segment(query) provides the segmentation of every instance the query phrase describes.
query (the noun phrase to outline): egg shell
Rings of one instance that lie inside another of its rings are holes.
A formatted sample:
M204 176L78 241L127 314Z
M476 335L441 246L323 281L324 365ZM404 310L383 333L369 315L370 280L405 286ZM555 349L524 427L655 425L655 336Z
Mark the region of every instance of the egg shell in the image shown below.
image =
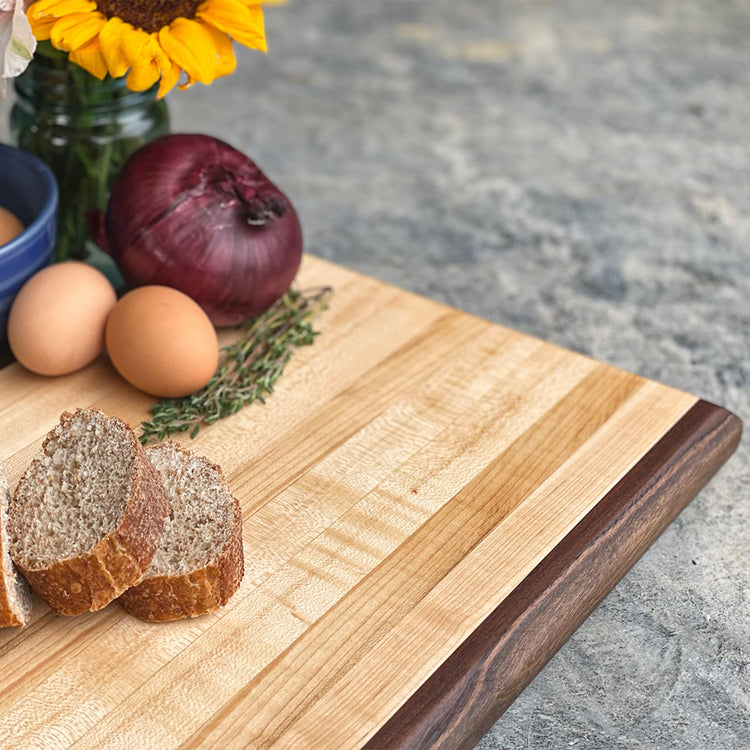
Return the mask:
M104 274L87 264L73 261L50 265L33 275L18 292L10 309L7 328L8 342L16 359L29 370L42 375L61 375L76 371L92 362L103 351L105 324L108 316L116 301L115 290Z
M152 285L137 288L123 296L112 310L106 324L106 347L113 365L126 380L139 389L161 398L178 398L191 394L206 385L216 371L219 356L217 335L212 323L200 306L187 295L170 287Z
M21 222L13 213L1 206L0 207L0 246L4 245L12 240L24 231L24 226Z

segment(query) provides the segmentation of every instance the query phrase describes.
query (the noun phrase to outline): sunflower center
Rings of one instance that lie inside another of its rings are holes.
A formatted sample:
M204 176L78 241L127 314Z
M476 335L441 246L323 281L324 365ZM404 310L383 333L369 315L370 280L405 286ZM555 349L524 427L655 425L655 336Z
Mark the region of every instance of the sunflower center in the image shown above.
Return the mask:
M150 33L159 31L163 27L168 25L177 18L194 18L198 8L204 0L98 0L97 9L108 18L117 17L135 27L140 28Z

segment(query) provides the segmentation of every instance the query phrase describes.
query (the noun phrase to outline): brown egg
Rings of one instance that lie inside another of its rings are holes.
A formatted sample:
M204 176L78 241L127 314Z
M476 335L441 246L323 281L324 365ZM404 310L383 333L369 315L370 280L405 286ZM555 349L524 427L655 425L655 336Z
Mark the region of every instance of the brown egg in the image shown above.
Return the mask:
M1 206L0 207L0 246L9 242L23 232L24 226L14 214Z
M180 291L165 286L144 286L129 292L120 299L111 312L106 325L106 347L114 367L132 385L152 395L163 398L180 398L201 389L212 378L218 363L218 342L214 327L202 308L189 297Z
M10 310L7 329L10 348L19 362L31 371L44 375L61 375L80 369L94 360L104 348L104 330L107 317L116 302L115 290L104 274L87 264L76 262L63 262L46 267L30 278L19 291Z

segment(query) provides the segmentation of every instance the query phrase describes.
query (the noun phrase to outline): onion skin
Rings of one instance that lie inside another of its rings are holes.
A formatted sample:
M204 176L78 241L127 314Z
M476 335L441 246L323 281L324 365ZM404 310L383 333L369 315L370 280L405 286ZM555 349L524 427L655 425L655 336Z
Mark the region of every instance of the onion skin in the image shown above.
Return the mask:
M298 271L302 253L302 230L292 203L248 157L220 140L201 134L173 134L151 141L129 158L113 186L104 222L105 248L114 260L129 286L162 285L176 288L196 300L216 326L233 326L269 308L289 287Z

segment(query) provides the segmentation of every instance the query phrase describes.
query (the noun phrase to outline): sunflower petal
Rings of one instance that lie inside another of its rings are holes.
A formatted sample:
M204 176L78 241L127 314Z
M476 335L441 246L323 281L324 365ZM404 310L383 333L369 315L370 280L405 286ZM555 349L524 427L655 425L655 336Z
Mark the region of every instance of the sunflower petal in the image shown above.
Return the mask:
M217 54L217 68L216 77L228 75L232 73L236 67L236 60L231 39L223 32L208 24L202 24L206 30L211 36L215 45Z
M153 39L151 35L141 29L137 29L129 24L125 24L121 32L120 43L122 53L129 66L135 66L154 59L157 53L158 43Z
M109 19L99 34L99 41L101 52L105 60L109 74L113 77L122 77L128 70L130 64L123 53L122 48L122 43L123 33L129 25L124 23L119 17L114 17Z
M103 80L107 73L107 65L101 52L97 41L69 52L69 59L73 62L82 67L97 78Z
M85 13L96 9L96 3L90 0L38 0L27 9L27 18L32 28L33 34L39 41L49 39L52 27L56 24L60 17L69 13Z
M148 89L160 80L158 97L162 98L176 83L182 70L179 66L175 66L162 49L158 40L158 35L154 33L150 34L140 29L136 29L128 24L124 24L121 35L121 47L123 55L131 69L126 80L126 85L132 90L138 91Z
M169 58L186 72L188 79L186 86L192 85L196 80L209 85L216 76L217 67L216 56L216 48L212 38L203 25L195 21L182 18L178 18L171 23L169 27L162 28L158 33L159 42Z
M100 13L76 13L60 18L51 29L50 40L55 48L70 51L79 49L94 41L107 21Z
M250 6L244 4L238 0L207 0L197 9L196 16L202 20L227 34L238 42L251 48L266 51L266 43L262 8L258 5Z
M46 40L50 38L51 30L58 19L55 18L43 21L29 18L29 22L32 29L32 32L37 40L40 41Z
M90 12L96 10L98 4L93 0L37 0L28 7L27 14L36 16L49 15L54 16L58 18L71 13L77 13Z
M161 77L157 97L159 99L163 98L177 83L182 71L179 65L173 63L165 53L159 47L159 65L161 73Z
M126 85L132 91L145 91L151 88L160 78L160 70L158 65L155 60L151 60L132 67L126 79Z

